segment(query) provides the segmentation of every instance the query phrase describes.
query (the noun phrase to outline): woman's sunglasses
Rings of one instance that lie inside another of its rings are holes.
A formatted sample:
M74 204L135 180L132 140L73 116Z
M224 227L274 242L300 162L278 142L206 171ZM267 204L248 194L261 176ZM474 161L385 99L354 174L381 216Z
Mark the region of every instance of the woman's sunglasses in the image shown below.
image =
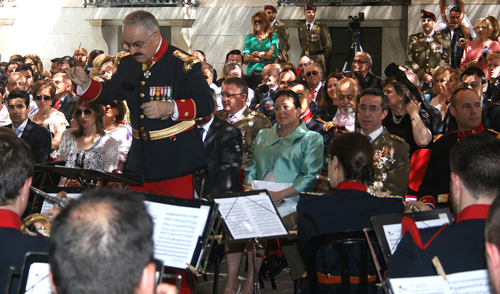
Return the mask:
M88 109L84 109L83 111L79 109L77 109L76 112L75 112L77 116L81 116L82 112L83 112L85 116L90 116L92 114L92 110Z
M263 21L261 20L254 20L254 24L263 24Z
M47 101L51 100L51 96L43 95L38 95L34 97L36 98L34 99L41 101L43 99Z

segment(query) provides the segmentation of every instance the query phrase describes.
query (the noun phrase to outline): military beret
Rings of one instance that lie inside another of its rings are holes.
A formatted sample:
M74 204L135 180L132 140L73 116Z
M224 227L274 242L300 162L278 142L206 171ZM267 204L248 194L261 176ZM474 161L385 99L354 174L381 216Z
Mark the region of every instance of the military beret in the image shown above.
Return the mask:
M275 13L277 13L277 10L274 6L270 5L265 5L264 8L264 10L270 10L274 12Z
M429 18L433 20L434 21L436 21L436 16L431 12L427 11L423 9L421 11L421 18Z
M305 4L304 6L304 10L311 10L316 11L316 7L312 4Z

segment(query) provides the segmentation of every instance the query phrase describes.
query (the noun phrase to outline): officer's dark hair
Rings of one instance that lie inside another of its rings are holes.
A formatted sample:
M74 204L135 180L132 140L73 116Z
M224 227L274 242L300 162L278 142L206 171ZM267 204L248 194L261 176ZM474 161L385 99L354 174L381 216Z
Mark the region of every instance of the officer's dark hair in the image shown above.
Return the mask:
M451 171L459 176L465 187L475 199L479 199L480 197L493 198L500 194L500 141L493 136L487 133L472 135L460 140L455 144L450 153L450 163Z
M491 205L489 211L486 221L485 230L485 241L493 244L500 249L500 198L498 195Z
M58 65L64 64L68 64L71 68L76 66L76 61L73 57L69 56L65 56L59 59L61 60L58 61Z
M290 90L286 89L282 90L277 91L279 92L274 93L273 98L274 103L281 97L287 97L292 99L293 101L294 106L298 109L301 109L301 105L300 100L297 94L294 92Z
M456 12L461 13L461 11L459 7L457 6L453 6L450 11L450 14L452 12Z
M133 294L139 285L144 268L153 260L153 225L151 217L148 213L141 195L131 192L127 192L106 188L88 189L79 199L72 202L60 213L52 224L51 235L48 241L48 256L55 286L58 294L119 293Z
M30 106L30 98L28 93L24 91L20 90L12 90L14 91L10 92L7 98L7 105L12 99L16 99L20 98L24 100L25 104L26 107Z
M374 178L373 159L374 149L367 137L359 133L353 132L347 132L339 135L335 137L330 146L329 152L331 161L335 155L343 169L343 173L346 181L355 180L365 184Z
M296 79L288 85L288 89L292 88L293 87L298 85L302 85L306 91L306 92L310 93L311 92L311 88L308 82L304 80Z
M483 85L487 83L487 80L483 71L477 67L469 67L463 72L461 76L461 80L463 80L463 78L466 74L468 76L475 75L480 78L481 82L481 85Z
M141 24L146 30L147 31L151 33L155 32L159 32L160 28L159 24L156 18L149 12L143 10L139 10L128 14L122 21L123 25L123 27L131 25Z
M50 60L52 64L53 63L58 63L61 58L54 58Z
M208 63L205 62L201 64L201 69L203 70L205 69L209 69L210 70L212 79L213 79L215 70L214 69L212 65Z
M232 55L240 55L242 59L242 63L244 60L244 56L243 56L241 51L238 49L234 49L230 51L226 54L226 63L229 59L229 56Z
M367 95L371 95L378 96L382 98L382 104L381 102L382 111L384 111L388 109L388 104L389 100L388 96L385 95L383 91L377 88L367 88L361 92L360 99L364 96Z
M20 65L16 68L16 72L24 71L28 71L30 72L32 77L34 78L34 72L31 66L30 65L22 64L24 65Z
M457 88L452 94L450 98L450 102L451 106L452 106L456 109L457 108L456 101L458 93L462 92L463 91L471 91L471 93L475 93L474 94L477 98L477 92L469 88Z
M222 84L225 85L236 85L238 89L239 92L247 95L248 97L248 85L246 81L244 79L236 77L231 77L229 78L224 80Z
M13 204L19 195L19 193L25 182L28 178L33 177L34 171L34 156L32 151L28 144L23 140L18 138L15 133L11 132L8 128L1 128L0 135L0 206L3 206Z

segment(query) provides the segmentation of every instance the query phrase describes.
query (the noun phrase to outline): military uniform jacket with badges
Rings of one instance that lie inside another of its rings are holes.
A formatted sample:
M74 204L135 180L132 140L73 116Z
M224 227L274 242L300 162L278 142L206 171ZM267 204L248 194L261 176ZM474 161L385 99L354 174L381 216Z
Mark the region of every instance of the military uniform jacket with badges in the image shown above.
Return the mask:
M287 53L290 48L289 33L287 28L285 24L277 20L276 20L273 26L272 27L272 33L276 33L278 35L279 43L279 52L283 53L287 58L288 59Z
M389 133L385 127L384 128L382 134L371 143L374 149L374 162L373 162L375 173L374 182L369 185L369 187L374 193L378 194L378 192L386 192L393 196L398 196L403 197L405 194L407 186L410 167L409 146L404 140L397 136Z
M413 71L418 75L420 80L425 73L432 74L433 70L439 66L448 66L450 63L450 36L443 34L434 32L431 42L427 42L425 34L423 33L414 34L410 36L406 53L406 65L410 66Z
M91 86L82 96L85 100L107 105L114 100L126 100L130 111L131 124L136 133L128 157L128 169L134 173L144 174L146 182L153 182L176 178L191 174L207 165L204 147L198 130L194 126L194 118L208 116L215 108L214 102L201 70L201 63L194 63L197 59L168 44L162 39L160 48L153 58L152 65L149 70L143 69L144 64L138 63L133 57L129 56L122 58L117 70L111 80L101 83L91 80ZM163 100L171 90L171 97L178 107L179 117L175 122L171 118L153 119L144 116L140 106L144 103L154 100ZM139 140L136 131L142 128L146 131L159 131L185 122L192 122L193 126L175 135L161 139L143 141Z
M331 40L330 35L328 31L328 27L324 24L316 20L315 20L313 25L309 32L307 30L307 26L306 22L301 23L298 28L299 32L299 38L301 47L303 52L307 55L311 55L324 54L325 58L329 55L332 48ZM322 51L322 53L310 53L316 51Z
M260 130L270 128L272 125L270 120L264 115L256 111L251 110L250 108L246 108L242 115L238 119L238 120L232 123L234 127L238 128L241 131L243 139L242 152L242 164L241 168L243 169L247 167L253 153L253 149L256 138ZM225 111L221 111L216 114L222 119L227 120L229 115Z

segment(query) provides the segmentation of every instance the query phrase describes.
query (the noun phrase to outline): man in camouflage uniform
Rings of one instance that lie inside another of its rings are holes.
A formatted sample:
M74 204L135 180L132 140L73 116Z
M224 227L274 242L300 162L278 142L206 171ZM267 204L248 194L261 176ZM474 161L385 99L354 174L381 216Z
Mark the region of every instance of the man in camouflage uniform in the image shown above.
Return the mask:
M435 32L434 28L436 17L433 13L421 9L421 17L423 32L411 35L409 38L406 56L406 65L410 66L413 71L419 77L423 93L431 93L433 85L432 84L432 71L439 66L448 66L450 63L450 37L444 34Z
M388 98L380 89L372 88L362 91L358 109L358 119L361 129L361 134L366 135L374 147L374 164L375 175L373 183L369 184L369 188L378 196L396 196L403 197L406 191L410 167L409 146L404 140L397 136L391 134L382 126L382 122L388 112Z
M330 35L326 24L321 23L315 19L316 6L307 3L304 7L304 13L306 21L298 26L299 38L302 50L301 56L305 55L310 56L326 70L325 60L329 55L332 47Z
M279 43L279 52L286 58L285 62L289 60L287 53L290 48L289 35L288 30L285 24L276 19L277 10L274 6L270 5L264 5L264 9L269 20L272 26L272 33L276 33L278 35Z
M241 131L243 139L242 152L242 169L247 167L252 155L254 143L258 133L261 129L270 128L272 125L270 120L264 115L247 107L246 104L248 89L247 83L241 78L232 77L225 80L222 85L221 91L223 107L222 111L217 112L218 117L230 123Z

